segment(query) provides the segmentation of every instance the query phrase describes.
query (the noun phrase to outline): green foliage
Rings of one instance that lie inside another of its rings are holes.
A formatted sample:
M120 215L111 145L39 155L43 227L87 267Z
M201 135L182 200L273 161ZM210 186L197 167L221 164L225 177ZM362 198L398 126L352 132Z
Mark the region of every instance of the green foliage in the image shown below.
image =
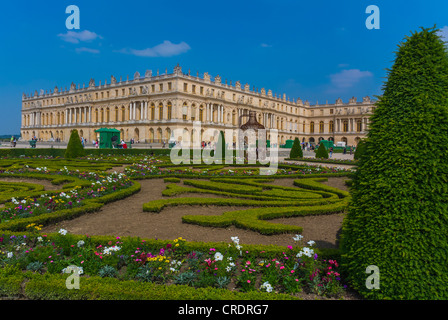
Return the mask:
M365 140L366 139L361 139L358 143L358 144L354 153L354 160L359 160L365 152L366 145Z
M112 278L117 277L118 273L118 272L114 267L107 265L106 265L99 270L98 275L103 278L106 277L110 277Z
M322 143L320 143L319 146L319 148L317 149L315 157L318 158L328 159L329 157L328 152L324 144Z
M352 201L343 225L342 238L342 265L353 287L366 297L376 299L448 299L448 194L448 55L444 43L433 29L423 29L406 38L399 46L393 66L388 72L388 78L384 86L384 93L377 102L365 144L365 151L360 159L351 189ZM380 289L366 289L366 268L370 265L378 266L380 273Z
M300 142L298 138L295 138L293 145L290 152L289 158L293 159L294 158L299 158L303 157L303 152L301 147Z
M83 147L77 130L75 129L71 131L71 133L70 138L65 152L64 157L68 159L75 158L81 158L79 157L85 156L85 152L84 147Z
M180 182L180 179L175 177L166 177L165 179L164 177L164 182L169 182L176 183Z

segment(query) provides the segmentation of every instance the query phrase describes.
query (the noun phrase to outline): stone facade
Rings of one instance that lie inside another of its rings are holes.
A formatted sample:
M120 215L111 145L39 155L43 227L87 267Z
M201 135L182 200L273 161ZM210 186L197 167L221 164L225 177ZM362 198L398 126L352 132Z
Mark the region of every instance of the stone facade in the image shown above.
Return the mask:
M268 129L278 129L278 141L283 144L286 140L298 138L303 142L315 143L323 139L345 142L349 145L355 145L367 132L370 116L374 108L374 101L365 96L360 103L354 97L346 104L340 98L333 104L320 104L312 105L307 101L303 102L300 98L292 101L284 95L279 97L270 90L250 88L248 84L235 83L223 81L218 74L213 79L207 72L201 77L182 72L181 66L175 66L173 73L153 74L149 70L142 76L136 71L133 79L117 80L113 75L109 81L96 83L92 78L88 86L71 84L69 89L62 90L56 86L51 92L36 92L32 95L22 95L22 121L21 132L23 140L29 140L34 136L45 141L59 140L68 141L72 129L76 128L83 137L90 141L97 139L96 129L104 127L115 128L121 131L121 135L127 142L132 138L141 142L168 142L174 129L182 129L185 135L193 135L193 125L200 122L202 129L236 129L247 119L242 115L248 115L250 110L256 111L258 121Z

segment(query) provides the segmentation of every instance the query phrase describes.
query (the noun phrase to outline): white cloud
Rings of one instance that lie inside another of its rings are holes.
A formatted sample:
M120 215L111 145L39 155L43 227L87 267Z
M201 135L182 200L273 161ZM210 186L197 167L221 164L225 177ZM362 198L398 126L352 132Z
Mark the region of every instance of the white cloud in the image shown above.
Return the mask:
M439 32L438 32L441 37L443 41L448 42L448 26L444 26L444 27L439 29Z
M271 47L273 46L265 43L263 43L262 42L261 47L266 48Z
M90 53L96 54L100 53L100 51L96 49L89 48L83 47L79 48L77 48L75 49L77 53L87 52Z
M118 51L120 52L137 56L146 57L168 57L178 55L187 52L192 48L188 44L184 42L180 42L179 44L175 44L167 40L164 41L164 42L151 48L144 49L140 50L134 49L125 49Z
M345 69L338 73L330 75L331 83L334 89L345 89L353 87L356 83L357 84L361 79L371 77L374 75L368 71L361 71L358 69Z
M77 44L80 42L92 41L98 38L102 39L102 37L94 32L88 31L89 30L85 30L80 32L68 31L64 34L58 34L58 38L59 36L63 41L71 43Z

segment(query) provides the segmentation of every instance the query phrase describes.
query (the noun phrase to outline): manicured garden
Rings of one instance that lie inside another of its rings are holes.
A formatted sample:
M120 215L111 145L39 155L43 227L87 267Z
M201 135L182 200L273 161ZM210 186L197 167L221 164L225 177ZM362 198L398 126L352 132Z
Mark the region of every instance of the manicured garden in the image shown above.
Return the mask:
M302 227L268 221L278 218L339 213L347 209L349 196L348 192L320 183L330 177L344 177L349 180L350 170L301 165L281 165L277 174L269 177L259 175L259 165L210 165L172 165L167 156L133 155L90 155L70 160L53 156L8 158L0 160L0 199L3 204L0 210L0 278L0 293L4 296L34 299L173 299L300 299L307 295L325 298L342 298L347 295L344 281L340 274L337 249L318 248L313 240L301 241ZM140 209L142 217L150 212L161 216L168 207L186 208L205 207L209 208L228 207L229 211L217 216L183 215L180 223L195 225L208 229L236 227L234 236L220 242L192 241L183 238L161 239L121 236L118 228L115 235L98 235L74 234L57 225L100 211L108 203L123 202L140 191L140 182L149 179L163 179L166 187L160 194L160 199L143 203ZM290 245L281 246L240 242L237 235L240 229L266 236L289 234ZM69 290L65 288L66 271L69 266L78 266L82 272L80 290ZM93 283L104 283L104 293L87 291ZM279 179L292 179L295 184L289 187L271 183ZM45 190L40 181L56 186L51 190ZM123 293L122 286L130 288Z

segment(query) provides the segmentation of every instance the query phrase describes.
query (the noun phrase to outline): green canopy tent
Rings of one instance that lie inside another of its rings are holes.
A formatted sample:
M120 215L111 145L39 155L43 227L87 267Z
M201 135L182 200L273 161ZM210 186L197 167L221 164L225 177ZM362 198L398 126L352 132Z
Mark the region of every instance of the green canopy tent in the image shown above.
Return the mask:
M110 128L101 128L94 131L99 134L99 149L116 148L120 143L120 131L116 129Z

